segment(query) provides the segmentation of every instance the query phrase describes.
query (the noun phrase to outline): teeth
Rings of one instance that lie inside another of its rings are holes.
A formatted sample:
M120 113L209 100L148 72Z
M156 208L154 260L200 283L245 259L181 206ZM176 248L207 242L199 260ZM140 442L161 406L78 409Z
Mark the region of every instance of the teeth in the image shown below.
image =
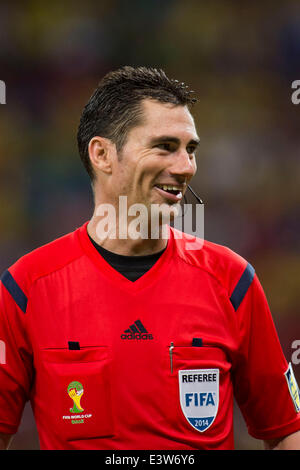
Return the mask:
M172 185L156 185L159 187L163 189L164 190L169 190L180 191L180 188L176 186Z

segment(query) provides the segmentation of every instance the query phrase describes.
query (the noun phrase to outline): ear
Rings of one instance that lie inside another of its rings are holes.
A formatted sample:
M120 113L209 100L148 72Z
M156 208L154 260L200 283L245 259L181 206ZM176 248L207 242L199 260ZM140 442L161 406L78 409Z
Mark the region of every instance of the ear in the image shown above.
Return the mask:
M102 137L96 136L91 139L88 147L89 157L94 170L99 170L107 174L111 173L112 163L113 144L110 140Z

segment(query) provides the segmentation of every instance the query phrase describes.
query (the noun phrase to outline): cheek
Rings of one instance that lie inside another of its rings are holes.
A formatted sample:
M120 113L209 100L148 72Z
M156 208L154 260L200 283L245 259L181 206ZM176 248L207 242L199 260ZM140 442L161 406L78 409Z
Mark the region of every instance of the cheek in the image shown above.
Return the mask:
M118 175L116 179L113 184L114 190L119 194L126 195L131 196L129 195L140 193L143 187L143 179L141 175L136 168L131 167L124 168Z
M116 178L115 182L119 191L121 187L124 192L128 193L134 191L135 193L148 191L150 186L152 187L158 175L163 169L162 162L158 162L154 155L146 154L148 155L139 155L139 159L133 159L125 158L119 163L117 180Z
M151 183L150 184L154 183L158 176L159 175L165 172L167 173L168 167L168 163L166 158L162 159L158 158L154 155L152 155L151 158L147 159L148 160L144 162L144 164L140 169L140 173L141 179L147 184Z
M132 169L130 165L125 162L121 161L115 170L114 179L114 184L116 185L115 189L118 190L122 187L123 188L124 188L129 184L132 179Z
M131 174L132 178L131 182L133 187L138 191L138 190L142 190L148 187L153 178L153 170L148 166L137 165L134 169Z

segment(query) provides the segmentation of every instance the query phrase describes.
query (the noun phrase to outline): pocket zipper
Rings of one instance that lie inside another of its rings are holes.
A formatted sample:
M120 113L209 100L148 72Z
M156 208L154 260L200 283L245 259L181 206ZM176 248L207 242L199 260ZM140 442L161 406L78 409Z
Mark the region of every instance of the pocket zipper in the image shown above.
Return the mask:
M173 354L174 344L175 343L171 342L169 348L170 364L171 374L173 374Z
M171 374L173 374L173 354L174 344L173 340L170 344L169 348L170 366ZM202 338L193 338L192 346L190 347L202 347L203 345L203 343ZM182 347L187 347L185 346L178 346L179 348Z

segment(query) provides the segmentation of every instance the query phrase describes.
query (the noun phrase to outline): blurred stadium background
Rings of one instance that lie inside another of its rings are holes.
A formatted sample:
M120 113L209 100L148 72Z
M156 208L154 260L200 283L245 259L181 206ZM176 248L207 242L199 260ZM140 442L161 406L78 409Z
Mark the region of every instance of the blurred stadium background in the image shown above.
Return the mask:
M291 360L293 340L300 339L299 309L300 227L299 183L300 169L300 107L291 103L291 82L300 78L300 6L298 1L237 2L228 0L209 2L170 0L113 0L70 2L29 0L25 2L0 2L0 79L5 81L7 89L7 104L0 107L0 273L20 257L38 246L75 229L92 215L92 200L89 181L81 164L76 147L76 132L81 110L99 80L107 71L125 64L163 67L171 77L190 83L200 100L194 111L201 143L198 159L198 173L192 185L205 201L205 238L226 245L239 253L254 265L266 292L287 361ZM10 449L39 449L39 443L30 407L26 406L20 429ZM236 409L235 418L236 448L241 449L261 449L261 443L249 437L240 412ZM295 375L300 382L300 365L294 365Z

